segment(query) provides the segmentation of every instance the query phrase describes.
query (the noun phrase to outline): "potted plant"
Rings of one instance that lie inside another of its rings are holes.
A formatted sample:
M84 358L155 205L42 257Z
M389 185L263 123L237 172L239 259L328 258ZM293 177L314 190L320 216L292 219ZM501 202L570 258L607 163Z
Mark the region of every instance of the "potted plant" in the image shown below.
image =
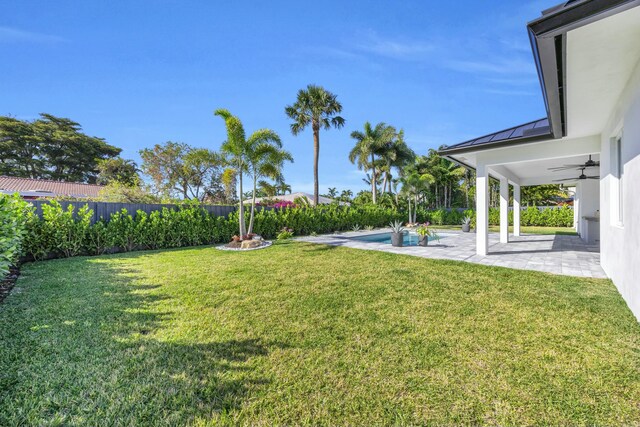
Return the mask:
M429 228L430 224L429 221L425 223L421 224L416 228L416 232L419 237L418 242L418 246L428 246L429 238L435 239L439 241L439 237L437 233L433 229Z
M472 218L468 216L466 216L462 221L462 231L465 232L470 232Z
M404 227L400 221L395 221L389 224L392 230L391 236L391 240L392 246L399 247L403 247Z

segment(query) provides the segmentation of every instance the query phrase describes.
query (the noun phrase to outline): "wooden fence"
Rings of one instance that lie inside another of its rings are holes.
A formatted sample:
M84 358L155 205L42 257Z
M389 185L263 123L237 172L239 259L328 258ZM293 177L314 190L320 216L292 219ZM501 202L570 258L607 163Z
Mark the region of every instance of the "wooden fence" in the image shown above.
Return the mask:
M73 205L76 211L86 204L93 212L93 216L91 222L94 223L100 219L108 220L113 213L120 211L124 208L128 212L133 215L139 210L148 213L166 208L171 209L177 209L180 205L172 204L150 204L128 203L95 202L93 201L60 201L61 206L66 210L69 205ZM200 205L204 209L216 216L222 216L226 217L238 208L234 206L212 205ZM28 202L33 205L38 216L42 217L42 205L50 202L47 200L31 200Z

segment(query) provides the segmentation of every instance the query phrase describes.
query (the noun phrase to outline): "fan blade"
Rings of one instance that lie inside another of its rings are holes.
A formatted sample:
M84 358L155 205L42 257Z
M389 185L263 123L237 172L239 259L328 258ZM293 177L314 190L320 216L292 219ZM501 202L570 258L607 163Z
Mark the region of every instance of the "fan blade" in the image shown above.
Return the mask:
M574 178L569 178L565 179L554 180L551 182L557 182L572 181L576 179Z
M587 176L587 179L600 179L600 177L598 176Z
M549 170L560 170L567 169L580 168L584 166L582 165L565 165L561 166L549 168L547 169Z

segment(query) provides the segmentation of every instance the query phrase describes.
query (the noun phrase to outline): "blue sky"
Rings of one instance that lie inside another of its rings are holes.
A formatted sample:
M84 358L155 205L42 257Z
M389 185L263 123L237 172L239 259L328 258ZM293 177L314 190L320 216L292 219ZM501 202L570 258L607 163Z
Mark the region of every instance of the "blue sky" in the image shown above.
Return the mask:
M225 136L222 120L211 115L215 108L225 107L243 120L247 132L266 127L277 130L296 162L286 167L285 176L295 191L312 191L312 137L309 131L293 137L283 108L294 101L297 90L313 82L336 93L344 108L345 128L321 133L320 184L322 193L329 187L362 189L364 172L358 171L346 158L353 143L349 136L352 130L361 129L365 121L383 121L405 130L407 142L418 153L543 117L544 109L525 25L557 1L446 1L323 1L313 10L308 2L116 1L46 1L7 2L0 17L0 114L33 120L41 111L79 121L87 132L123 149L123 156L139 161L138 150L170 140L217 150Z

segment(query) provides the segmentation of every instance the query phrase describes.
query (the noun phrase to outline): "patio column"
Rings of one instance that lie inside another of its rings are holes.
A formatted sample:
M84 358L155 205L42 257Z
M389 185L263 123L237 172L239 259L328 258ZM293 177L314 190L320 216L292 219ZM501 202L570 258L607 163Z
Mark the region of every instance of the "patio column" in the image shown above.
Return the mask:
M521 203L521 189L519 184L513 184L513 197L514 201L513 206L513 225L514 229L513 234L515 236L520 236L520 225Z
M488 168L486 165L479 163L476 167L476 252L478 255L485 256L488 254L488 213L489 179L489 173Z
M509 184L507 178L500 178L500 243L508 243L508 219L509 197Z

